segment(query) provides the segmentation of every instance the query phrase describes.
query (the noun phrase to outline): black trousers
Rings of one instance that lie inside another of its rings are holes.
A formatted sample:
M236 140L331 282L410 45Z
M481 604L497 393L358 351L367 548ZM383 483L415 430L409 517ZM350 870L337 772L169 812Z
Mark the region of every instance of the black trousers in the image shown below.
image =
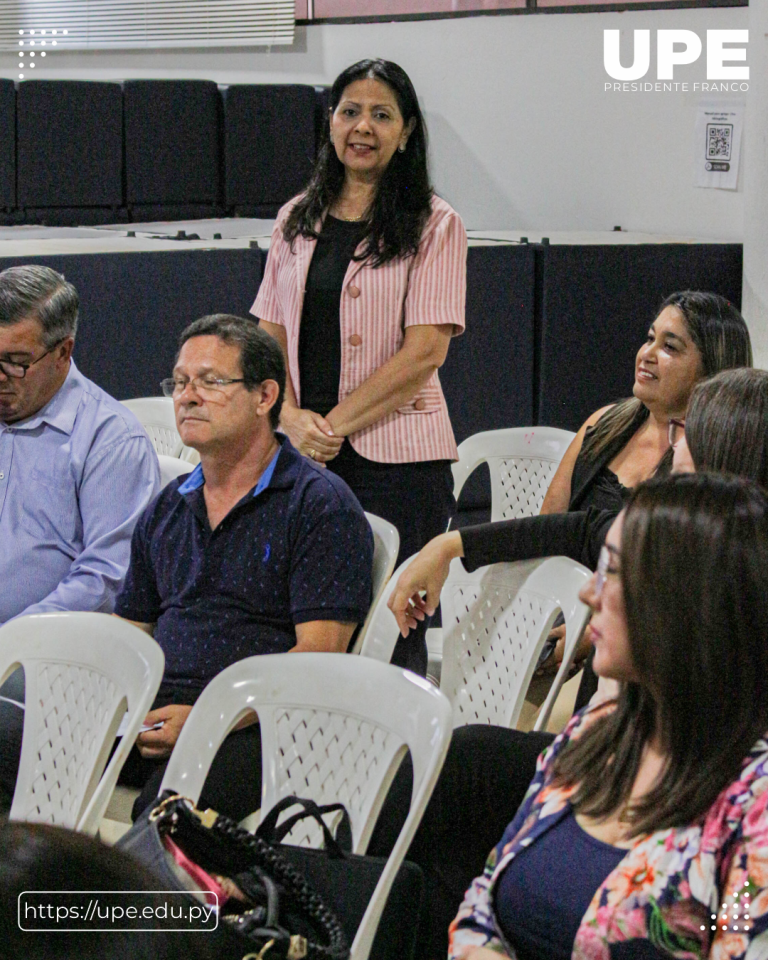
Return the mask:
M390 522L397 528L400 536L400 548L396 566L421 549L429 540L445 531L456 507L453 491L453 479L449 460L441 460L396 464L371 461L358 454L346 440L338 456L328 463L328 467L345 481L355 494L365 510ZM425 635L428 624L426 620L407 637L398 639L391 663L426 676L427 654Z
M261 783L262 777L260 727L255 724L230 734L225 738L214 759L205 782L198 805L200 809L211 808L238 821L261 807ZM153 760L143 758L134 744L120 775L119 783L142 790L134 805L132 813L133 820L157 798L168 760Z
M406 857L424 871L425 889L419 938L415 955L422 960L434 960L445 957L448 945L448 927L454 918L472 880L482 873L488 855L514 817L534 776L537 757L555 739L551 734L529 733L487 725L471 725L455 729L445 763L428 806ZM376 826L368 851L371 855L386 856L392 849L409 809L412 781L411 761L406 758L391 788Z
M13 799L20 759L24 717L24 709L15 704L25 704L25 682L23 669L19 667L0 688L0 814L7 813L10 809Z

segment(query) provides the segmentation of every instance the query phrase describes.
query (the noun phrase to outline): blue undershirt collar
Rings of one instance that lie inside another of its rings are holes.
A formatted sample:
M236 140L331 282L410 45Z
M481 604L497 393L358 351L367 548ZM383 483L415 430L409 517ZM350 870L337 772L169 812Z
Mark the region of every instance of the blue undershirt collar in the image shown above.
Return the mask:
M205 481L202 469L202 465L198 464L185 481L178 488L179 494L185 495L198 489L204 485ZM280 447L264 471L253 491L252 496L256 497L265 489L270 485L281 449Z

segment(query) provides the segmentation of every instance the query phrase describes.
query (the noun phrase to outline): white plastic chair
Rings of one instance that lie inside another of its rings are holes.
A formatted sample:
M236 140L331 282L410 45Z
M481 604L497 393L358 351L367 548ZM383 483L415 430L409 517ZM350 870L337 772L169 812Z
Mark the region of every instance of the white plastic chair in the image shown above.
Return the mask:
M161 478L161 487L164 487L174 479L180 476L188 474L194 470L194 465L188 461L174 457L161 454L158 454Z
M387 606L390 597L402 572L415 558L415 554L403 562L391 576L380 595L377 602L373 604L366 620L367 628L356 651L363 657L386 663L390 663L399 635L399 629L396 619Z
M517 723L528 687L546 639L558 612L562 610L566 627L566 655L538 717L535 729L544 729L589 615L589 608L578 600L578 591L592 575L585 567L563 556L548 559L494 564L468 574L459 558L452 561L449 575L441 594L443 625L443 654L441 688L453 705L454 727L479 722L512 727Z
M387 521L373 514L366 512L366 517L372 529L374 538L372 602L369 611L357 637L351 652L356 654L360 652L379 600L392 575L399 550L400 539L399 534L395 526Z
M146 397L121 401L139 420L149 436L158 455L164 455L186 460L194 464L199 463L199 456L196 450L185 446L178 432L172 399L164 397Z
M492 503L491 521L497 521L537 515L550 483L563 456L575 434L569 431L550 427L524 427L481 432L466 439L458 446L459 460L452 465L454 480L454 495L457 499L470 474L483 462L488 462L491 479Z
M352 943L352 960L367 960L384 904L432 792L445 757L451 734L451 708L445 697L422 678L390 666L346 654L308 653L292 655L264 655L247 658L226 668L208 684L189 715L170 758L160 790L171 789L197 802L211 763L223 739L235 724L252 710L258 712L262 744L262 813L268 812L283 796L294 795L324 803L342 802L350 815L354 852L364 854L385 797L407 748L413 763L413 788L409 813ZM304 822L290 832L292 844L318 846L322 836L316 824Z
M148 635L124 620L101 613L70 612L40 614L17 618L0 628L0 685L20 665L25 671L24 727L19 771L10 816L12 820L46 822L95 835L119 774L160 685L164 668L164 655L158 644ZM107 760L126 710L124 733L107 765Z

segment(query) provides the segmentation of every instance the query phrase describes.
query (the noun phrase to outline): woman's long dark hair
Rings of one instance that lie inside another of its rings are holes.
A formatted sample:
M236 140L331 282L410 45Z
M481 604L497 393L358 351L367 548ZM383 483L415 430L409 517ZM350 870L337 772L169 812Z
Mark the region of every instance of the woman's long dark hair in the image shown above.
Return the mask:
M623 527L620 565L629 644L638 682L623 684L615 710L566 747L555 763L555 782L578 786L570 800L577 811L598 818L612 815L628 801L646 744L655 733L667 760L656 786L622 815L635 835L700 821L726 785L736 778L747 753L768 728L768 512L767 495L750 480L711 474L673 476L639 485L629 501Z
M768 491L768 371L750 368L726 370L698 384L692 392L686 415L685 437L697 472L727 473L751 479Z
M675 292L665 299L657 312L657 316L667 307L673 306L681 313L687 330L702 359L702 377L710 377L726 369L752 366L752 351L748 329L740 312L722 296L712 293L696 291ZM589 459L597 459L602 451L633 424L637 430L647 418L648 412L641 400L633 397L618 402L605 413L585 437L582 450Z
M339 75L332 86L330 112L335 111L346 88L355 81L370 78L383 82L394 92L405 126L415 121L404 152L395 151L379 182L366 224L366 247L358 259L369 259L372 266L378 266L396 258L407 257L416 254L426 222L430 215L433 191L429 179L427 160L427 131L414 88L406 72L395 63L380 59L366 59L353 64ZM339 196L344 182L345 170L330 140L328 118L323 118L321 143L314 172L305 192L291 209L283 228L284 239L292 243L297 236L316 238L320 221Z

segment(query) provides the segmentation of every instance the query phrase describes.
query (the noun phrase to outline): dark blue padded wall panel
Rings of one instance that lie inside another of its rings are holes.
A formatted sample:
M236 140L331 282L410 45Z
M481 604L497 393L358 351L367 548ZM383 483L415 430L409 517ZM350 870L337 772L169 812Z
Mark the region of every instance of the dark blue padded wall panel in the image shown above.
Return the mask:
M311 175L315 156L316 96L314 87L302 85L230 85L224 94L225 154L225 194L227 207L244 216L274 216L281 205L302 190Z
M232 249L124 254L98 254L25 258L0 258L0 269L31 262L47 265L64 274L78 289L81 305L75 360L82 371L117 399L160 394L159 381L171 373L180 332L191 321L209 313L228 312L246 317L262 279L263 253L258 249Z
M657 244L616 246L552 246L540 248L543 277L539 376L538 423L576 430L593 411L632 392L635 356L662 300L675 291L690 289L714 291L740 306L742 275L742 248L740 244Z
M124 83L125 158L126 166L126 200L133 220L189 219L221 215L221 99L216 82L200 80L131 80Z
M0 210L9 210L15 206L16 202L16 93L13 81L6 79L0 79Z
M96 223L119 219L119 209L123 204L122 162L123 142L121 86L115 83L40 80L20 83L17 93L17 201L19 206L26 209L26 222L65 223ZM90 208L89 212L78 215L77 208Z
M322 141L322 128L329 125L330 117L331 91L331 87L315 87L316 104L315 113L315 132L316 142L318 149Z
M480 431L531 425L534 421L534 252L532 246L473 246L468 249L466 333L452 340L445 363L439 372L446 397L457 442ZM490 488L486 471L478 470L465 485L460 502L461 511L474 511L467 515L470 519L485 519L473 512L490 508Z

